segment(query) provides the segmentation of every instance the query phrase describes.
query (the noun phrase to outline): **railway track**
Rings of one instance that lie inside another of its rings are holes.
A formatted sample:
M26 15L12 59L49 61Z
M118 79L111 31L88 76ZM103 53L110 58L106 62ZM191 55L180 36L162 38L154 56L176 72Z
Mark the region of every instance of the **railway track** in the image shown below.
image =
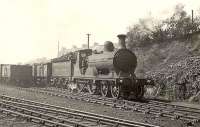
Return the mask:
M138 102L123 100L119 100L111 98L107 98L89 95L77 94L73 94L66 91L61 90L57 89L47 88L49 89L39 89L33 88L29 89L19 88L27 91L40 93L52 96L56 96L70 99L79 100L88 102L92 103L101 104L107 106L111 106L114 108L119 108L124 110L128 110L136 112L141 112L145 114L151 114L156 116L157 117L166 117L170 118L174 120L181 120L185 122L186 120L187 124L187 125L191 125L200 124L200 109L196 108L192 108L183 106L179 106L164 102L157 101L153 100L149 100L148 102Z
M132 121L121 119L116 118L103 115L100 115L92 113L76 110L69 108L62 107L43 103L12 97L4 95L0 95L0 111L7 114L12 115L19 117L19 116L23 117L32 122L38 123L46 126L61 127L97 127L95 126L102 127L158 127L158 126L140 122Z

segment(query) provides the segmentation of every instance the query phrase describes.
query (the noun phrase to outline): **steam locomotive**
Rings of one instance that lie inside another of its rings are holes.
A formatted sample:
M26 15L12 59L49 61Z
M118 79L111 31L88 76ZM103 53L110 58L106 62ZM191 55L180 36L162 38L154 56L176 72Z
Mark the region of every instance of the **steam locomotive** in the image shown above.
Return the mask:
M39 64L35 64L32 66L31 75L33 80L34 84L39 85L46 84L57 87L61 87L69 90L78 92L87 91L91 94L100 94L103 96L110 96L114 98L120 98L118 97L126 98L131 95L137 99L141 99L144 94L144 86L146 83L146 79L138 79L135 75L135 70L137 66L137 58L135 54L126 48L125 40L127 36L122 34L118 35L119 43L119 48L115 50L113 43L107 40L104 45L104 51L101 53L95 52L90 49L84 49L69 53L60 57L52 59L50 62L46 63ZM30 74L25 74L29 76Z

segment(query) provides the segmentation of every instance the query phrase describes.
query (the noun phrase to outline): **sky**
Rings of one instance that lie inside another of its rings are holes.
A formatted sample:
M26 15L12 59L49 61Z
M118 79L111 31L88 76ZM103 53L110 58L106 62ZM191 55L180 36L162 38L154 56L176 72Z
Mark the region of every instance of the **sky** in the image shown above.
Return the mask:
M14 64L19 63L24 63L33 59L44 57L53 58L57 56L57 45L59 40L61 47L71 48L74 45L80 48L82 44L87 44L87 38L86 34L90 32L91 36L90 39L91 45L95 42L102 44L108 40L113 42L117 42L117 34L126 34L128 26L130 26L137 23L138 19L151 16L157 19L163 19L172 14L175 5L181 3L185 5L185 9L189 12L194 8L194 15L200 14L200 0L129 0L0 0L0 63L7 63Z

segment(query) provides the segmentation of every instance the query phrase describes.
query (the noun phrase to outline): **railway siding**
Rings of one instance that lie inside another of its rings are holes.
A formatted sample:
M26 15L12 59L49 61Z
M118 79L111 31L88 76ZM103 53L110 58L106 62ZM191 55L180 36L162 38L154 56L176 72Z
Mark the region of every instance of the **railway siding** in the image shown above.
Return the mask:
M71 99L84 101L92 103L101 104L107 106L112 106L113 108L117 108L125 110L130 110L138 112L141 112L145 114L151 114L156 116L157 117L168 117L171 119L177 119L185 121L187 121L188 124L192 124L199 123L200 121L200 109L196 108L190 108L182 106L178 106L173 104L166 103L152 100L147 103L143 103L130 101L122 100L117 100L109 98L104 98L100 97L100 98L95 97L86 95L78 95L70 94L65 92L65 94L60 92L60 90L56 92L51 90L51 92L43 90L35 89L22 89L24 90L28 90L28 91L40 93L45 94L52 96L55 96L67 98Z
M106 115L111 117L115 117L120 119L124 119L132 121L134 121L151 124L164 127L169 127L173 126L180 127L186 126L187 123L177 119L172 120L172 119L165 117L156 117L156 115L153 115L149 113L139 112L137 112L133 110L128 108L128 102L124 103L124 100L118 100L118 101L111 99L100 97L98 97L98 100L95 100L96 96L80 95L82 98L81 100L77 98L78 96L79 95L74 96L70 95L73 97L63 98L65 97L58 94L65 91L58 90L60 91L57 94L52 88L51 92L53 92L58 96L55 96L51 94L47 95L48 94L41 94L39 91L42 89L38 89L38 92L31 92L32 89L23 89L19 90L18 88L14 87L5 86L1 86L0 88L0 92L3 94L16 97L22 99L22 98L34 101L41 102L47 104L51 104L67 108L72 108L75 110L79 110L97 114ZM113 101L120 104L120 105L113 103ZM97 104L100 100L101 104ZM109 104L108 100L110 100ZM64 95L67 96L67 94ZM87 103L90 102L92 103Z
M24 113L26 115L23 117L27 117L30 119L34 119L39 120L39 123L45 124L47 122L55 125L62 126L66 127L64 123L66 123L72 126L83 126L81 127L94 126L107 125L111 126L118 125L116 126L141 127L160 127L158 126L144 123L132 121L125 120L107 116L95 114L87 112L80 111L67 108L60 107L41 103L27 100L5 96L2 95L1 98L0 106L3 108L10 109ZM9 111L14 114L21 115L23 114L18 114L15 112ZM65 117L63 118L59 118L56 116ZM8 112L8 110L1 109L3 110ZM55 121L59 121L60 122L55 122ZM52 120L51 121L51 122L48 121Z

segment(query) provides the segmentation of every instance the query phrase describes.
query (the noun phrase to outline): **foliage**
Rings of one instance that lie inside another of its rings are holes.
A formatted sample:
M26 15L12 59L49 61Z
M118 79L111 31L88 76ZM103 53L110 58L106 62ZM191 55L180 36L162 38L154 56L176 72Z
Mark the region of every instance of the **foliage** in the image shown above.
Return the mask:
M144 46L153 43L158 42L162 42L165 40L175 39L179 38L183 38L193 32L195 32L199 31L200 21L200 17L197 17L193 19L193 23L191 17L191 16L187 14L187 13L184 9L184 5L180 4L177 4L175 8L172 16L162 21L156 21L153 17L140 19L138 23L130 27L129 28L127 33L128 39L128 47L131 48L135 46Z

